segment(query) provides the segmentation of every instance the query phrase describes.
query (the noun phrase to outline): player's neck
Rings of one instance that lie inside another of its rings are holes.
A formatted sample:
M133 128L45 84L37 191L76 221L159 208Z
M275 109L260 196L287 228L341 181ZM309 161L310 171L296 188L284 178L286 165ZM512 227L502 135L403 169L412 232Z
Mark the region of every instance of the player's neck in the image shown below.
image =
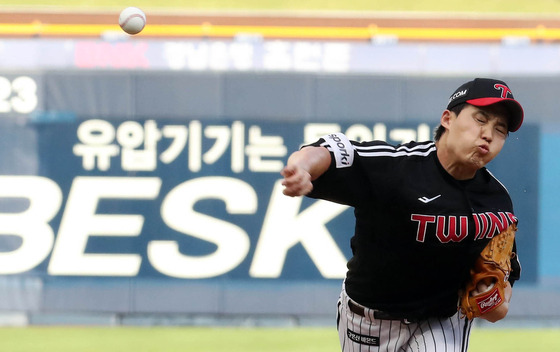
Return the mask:
M467 163L462 162L457 156L455 156L451 149L446 147L446 138L442 137L443 138L436 142L436 153L439 161L442 166L454 179L462 181L463 180L468 180L474 178L478 169L472 165Z

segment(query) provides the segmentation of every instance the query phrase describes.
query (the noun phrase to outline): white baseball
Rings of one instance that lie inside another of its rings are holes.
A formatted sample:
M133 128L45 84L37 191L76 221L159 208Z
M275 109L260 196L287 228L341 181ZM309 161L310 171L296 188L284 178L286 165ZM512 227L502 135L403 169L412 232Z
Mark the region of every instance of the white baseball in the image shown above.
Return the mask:
M119 24L122 29L127 33L132 35L140 33L146 25L146 17L143 11L138 8L134 7L127 7L120 13L119 20Z

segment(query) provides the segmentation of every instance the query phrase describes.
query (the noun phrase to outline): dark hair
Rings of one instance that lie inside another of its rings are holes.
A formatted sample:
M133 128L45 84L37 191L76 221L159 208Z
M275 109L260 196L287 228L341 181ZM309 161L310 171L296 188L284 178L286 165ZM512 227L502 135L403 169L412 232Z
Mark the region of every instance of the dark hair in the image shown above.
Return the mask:
M434 132L434 140L437 141L441 138L446 129L440 124L436 129ZM455 106L450 109L449 110L457 115L461 114L460 113L466 105L466 103L462 103Z

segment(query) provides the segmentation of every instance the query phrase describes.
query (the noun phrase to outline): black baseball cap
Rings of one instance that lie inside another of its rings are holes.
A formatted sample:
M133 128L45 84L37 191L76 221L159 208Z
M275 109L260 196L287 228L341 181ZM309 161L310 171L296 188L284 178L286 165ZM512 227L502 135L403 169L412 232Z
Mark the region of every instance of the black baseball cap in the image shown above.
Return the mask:
M508 130L514 132L518 130L523 122L524 114L521 104L515 100L513 95L506 83L500 80L485 78L477 78L460 86L450 97L447 108L448 110L462 103L467 103L478 107L487 106L500 103L506 106L509 112Z

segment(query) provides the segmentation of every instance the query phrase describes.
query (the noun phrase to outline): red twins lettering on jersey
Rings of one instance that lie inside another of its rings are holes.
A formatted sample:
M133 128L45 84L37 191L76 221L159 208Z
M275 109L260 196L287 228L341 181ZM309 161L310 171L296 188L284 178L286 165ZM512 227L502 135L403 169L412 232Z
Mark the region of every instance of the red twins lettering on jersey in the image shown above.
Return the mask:
M491 238L495 235L501 232L506 229L509 225L517 221L517 219L512 213L506 212L500 212L497 214L490 212L473 214L475 225L475 239Z
M411 220L418 223L416 238L417 242L424 242L427 235L432 235L438 239L441 243L460 242L464 240L468 235L468 216L452 216L412 214ZM475 231L474 236L475 240L487 238L491 238L506 229L508 226L517 221L517 218L511 212L499 212L497 213L487 212L483 213L472 214L475 225Z

